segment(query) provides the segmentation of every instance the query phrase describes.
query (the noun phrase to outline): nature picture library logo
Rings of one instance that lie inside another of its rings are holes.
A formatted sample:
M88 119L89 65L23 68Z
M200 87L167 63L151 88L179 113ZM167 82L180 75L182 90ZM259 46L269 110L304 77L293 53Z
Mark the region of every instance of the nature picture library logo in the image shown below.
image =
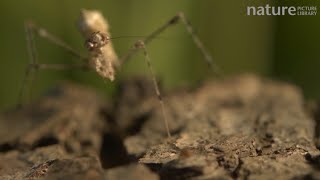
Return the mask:
M266 6L247 6L247 13L245 13L249 16L282 16L286 15L293 16L313 16L317 15L317 6L272 6L268 4L264 5Z

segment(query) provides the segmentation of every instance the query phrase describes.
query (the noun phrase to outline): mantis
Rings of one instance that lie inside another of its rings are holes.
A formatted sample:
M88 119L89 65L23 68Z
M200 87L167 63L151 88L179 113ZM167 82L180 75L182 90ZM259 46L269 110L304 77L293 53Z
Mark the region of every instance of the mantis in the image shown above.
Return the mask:
M119 58L115 52L112 43L112 38L109 31L109 24L100 11L94 10L81 9L78 21L78 28L84 39L84 44L88 52L88 56L86 58L62 40L49 32L44 28L30 21L25 22L25 27L28 51L30 61L26 69L26 70L23 82L19 95L20 103L22 98L25 87L27 81L33 81L33 77L31 75L31 71L36 71L46 69L65 70L79 68L77 69L92 70L98 74L102 79L107 80L114 81L116 77L116 74L122 64L126 63L135 53L142 51L144 55L144 59L150 72L155 92L160 104L166 131L169 139L171 136L168 119L166 115L165 106L155 75L149 54L146 45L168 28L180 22L182 23L191 37L195 45L203 55L204 59L208 66L216 72L218 71L217 67L213 64L212 56L208 53L203 44L198 37L190 23L182 12L178 13L154 31L149 35L137 41L124 55ZM36 35L45 39L58 46L75 56L82 62L78 64L51 64L39 63L37 59L34 37Z

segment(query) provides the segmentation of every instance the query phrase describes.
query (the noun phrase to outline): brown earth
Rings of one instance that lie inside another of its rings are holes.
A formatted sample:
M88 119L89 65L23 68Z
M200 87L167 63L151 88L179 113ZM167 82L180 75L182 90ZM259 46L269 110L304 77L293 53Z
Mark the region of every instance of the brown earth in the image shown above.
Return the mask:
M250 75L243 75L238 77L226 78L205 83L194 90L178 90L165 95L165 101L172 137L167 138L159 105L150 82L142 79L134 79L121 83L115 102L102 98L95 90L75 85L65 84L53 89L44 97L31 105L0 114L0 179L140 179L278 179L320 179L320 151L316 148L320 146L320 105L316 103L306 103L299 88L289 84L260 78Z

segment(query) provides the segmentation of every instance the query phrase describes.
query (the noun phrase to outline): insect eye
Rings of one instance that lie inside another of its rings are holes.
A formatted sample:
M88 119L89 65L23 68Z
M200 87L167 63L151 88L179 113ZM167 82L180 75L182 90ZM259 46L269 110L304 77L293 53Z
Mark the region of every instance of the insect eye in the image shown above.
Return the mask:
M110 38L107 35L100 32L96 32L92 34L87 40L85 44L86 48L90 51L94 50L95 48L99 48L105 45L109 42Z
M92 51L95 47L96 49L96 44L95 43L90 41L86 41L85 43L85 47L90 51Z

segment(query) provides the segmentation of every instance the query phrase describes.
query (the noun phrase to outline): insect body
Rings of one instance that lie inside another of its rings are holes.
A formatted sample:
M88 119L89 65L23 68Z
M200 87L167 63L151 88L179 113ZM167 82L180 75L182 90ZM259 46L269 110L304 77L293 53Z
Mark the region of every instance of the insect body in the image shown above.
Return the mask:
M146 46L150 42L167 28L180 22L185 25L186 30L191 36L194 43L203 55L206 62L210 68L217 72L217 70L213 63L210 55L206 50L200 40L196 35L192 27L189 22L181 12L176 15L143 39L138 41L131 47L127 53L119 58L118 57L113 48L109 31L109 25L107 21L99 11L95 10L88 10L82 9L78 21L79 30L85 39L85 46L90 54L87 58L83 56L63 41L49 32L45 29L30 22L26 22L25 25L27 40L28 50L30 58L29 66L27 68L23 85L20 91L19 102L21 102L22 96L25 87L25 83L29 80L32 84L33 79L31 75L31 70L51 69L55 69L59 70L79 68L84 69L91 69L104 79L114 80L116 71L120 66L129 60L131 56L140 50L143 52L145 60L150 71L155 91L161 106L164 122L168 137L171 137L168 122L165 111L165 107L158 86ZM50 64L38 63L35 45L33 38L34 34L46 39L82 60L82 64L75 64L71 65L63 64Z
M113 48L112 44L110 40L109 26L107 22L99 11L91 11L82 9L80 14L79 21L78 19L79 30L82 34L86 40L85 45L87 49L88 49L90 53L89 62L90 67L94 69L100 76L106 79L113 81L115 78L115 66L118 65L118 58Z

